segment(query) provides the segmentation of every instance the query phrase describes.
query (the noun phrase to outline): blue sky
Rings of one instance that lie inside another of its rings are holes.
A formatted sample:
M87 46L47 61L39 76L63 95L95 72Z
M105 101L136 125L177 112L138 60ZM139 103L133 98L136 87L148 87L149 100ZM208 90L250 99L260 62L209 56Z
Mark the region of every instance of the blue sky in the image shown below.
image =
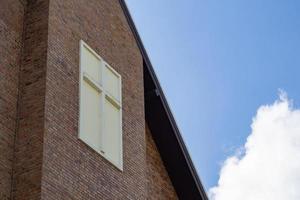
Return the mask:
M233 154L235 149L243 145L251 130L250 125L258 107L262 105L274 102L277 98L279 89L284 89L293 100L296 107L300 104L300 14L300 1L294 0L254 0L250 1L232 0L223 1L209 0L150 0L126 0L127 3L164 91L202 181L207 189L217 184L218 174L222 163L229 155Z

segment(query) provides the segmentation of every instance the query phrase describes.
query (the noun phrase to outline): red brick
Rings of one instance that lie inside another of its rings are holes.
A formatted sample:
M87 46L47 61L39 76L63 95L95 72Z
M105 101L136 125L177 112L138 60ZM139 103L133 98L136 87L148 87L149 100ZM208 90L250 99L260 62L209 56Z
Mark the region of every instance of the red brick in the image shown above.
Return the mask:
M167 200L174 199L174 200L178 199L176 192L171 182L160 155L158 150L152 137L152 136L151 132L148 126L146 126L146 140L147 146L146 153L147 163L147 180L148 198L146 199L153 200Z
M21 60L22 42L23 24L24 6L19 0L0 0L0 199L3 200L10 199L13 161L14 143L16 124L17 109L19 68Z
M12 190L13 199L54 199L154 199L177 199L176 194L150 133L145 124L143 73L143 59L118 0L28 0L26 5L23 1L14 0L15 4L7 5L9 1L0 0L2 20L0 25L10 31L1 32L0 39L18 35L17 40L13 38L8 41L0 43L1 66L0 70L5 70L3 82L8 86L1 87L0 101L1 121L5 121L5 126L0 126L1 134L0 152L3 159L0 164L0 176L4 180L1 184L0 193L0 199L8 199ZM78 139L79 101L79 42L82 39L89 45L115 69L122 77L123 140L124 166L123 172L119 170L97 153ZM15 70L6 70L5 65L14 66ZM11 48L10 53L4 50ZM22 60L21 65L16 59ZM15 17L15 22L9 20ZM17 113L17 104L19 108ZM13 177L11 173L13 168Z
M49 4L48 0L30 0L27 4L24 19L23 47L22 62L20 70L20 79L19 87L20 93L18 101L19 106L18 121L18 126L16 135L14 168L13 177L13 199L28 199L33 200L41 198L41 181L42 173L43 151L43 144L45 128L45 104L46 82L47 58L47 52L48 44L47 40L48 36L48 16Z

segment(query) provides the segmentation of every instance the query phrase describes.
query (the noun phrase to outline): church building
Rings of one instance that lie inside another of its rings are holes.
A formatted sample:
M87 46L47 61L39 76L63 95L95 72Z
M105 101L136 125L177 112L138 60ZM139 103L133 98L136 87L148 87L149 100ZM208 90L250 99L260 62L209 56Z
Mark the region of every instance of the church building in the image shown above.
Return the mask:
M188 152L142 42L124 0L0 0L0 200L160 200L208 200L205 192Z

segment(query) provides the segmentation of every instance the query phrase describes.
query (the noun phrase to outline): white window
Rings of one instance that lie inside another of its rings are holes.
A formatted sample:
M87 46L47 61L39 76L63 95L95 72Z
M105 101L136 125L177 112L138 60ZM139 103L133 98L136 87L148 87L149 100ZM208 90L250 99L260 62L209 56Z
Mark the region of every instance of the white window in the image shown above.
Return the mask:
M122 119L121 86L121 76L95 52L87 44L80 40L80 109L79 132L79 138L121 170L123 169L122 150Z

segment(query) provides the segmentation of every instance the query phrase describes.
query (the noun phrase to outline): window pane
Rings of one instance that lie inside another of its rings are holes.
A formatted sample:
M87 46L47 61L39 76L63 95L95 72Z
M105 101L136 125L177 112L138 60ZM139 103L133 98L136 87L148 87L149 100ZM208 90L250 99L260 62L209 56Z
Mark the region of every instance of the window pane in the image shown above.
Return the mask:
M120 101L120 78L106 66L105 68L104 66L104 87L106 91L116 99L119 101Z
M81 58L82 66L82 72L85 72L96 81L99 82L101 82L101 73L100 66L101 68L101 63L100 59L96 56L89 50L84 46L82 46L82 54Z
M99 151L100 151L101 133L101 114L100 109L101 109L100 105L101 101L101 93L96 90L85 81L82 82L81 93L81 123L80 138L89 145L93 148Z
M103 144L103 150L105 151L105 155L111 159L114 163L119 165L121 160L120 156L121 152L121 127L120 110L112 104L106 99L105 98L104 109L104 127Z

